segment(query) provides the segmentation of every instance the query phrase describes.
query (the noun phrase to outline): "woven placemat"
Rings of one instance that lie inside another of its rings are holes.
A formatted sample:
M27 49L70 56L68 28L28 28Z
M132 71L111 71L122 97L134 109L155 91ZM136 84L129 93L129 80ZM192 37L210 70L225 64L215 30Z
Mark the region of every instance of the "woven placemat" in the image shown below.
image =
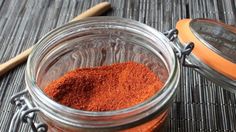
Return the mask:
M83 11L101 1L102 0L14 0L0 0L0 62L4 62L28 48L35 43L44 35L49 31L64 24ZM179 132L216 131L236 131L236 101L235 94L228 92L205 78L193 70L188 68L183 68L180 87L163 131ZM232 25L236 25L236 0L109 0L112 4L113 10L105 14L109 16L116 16L134 19L151 26L160 31L165 31L175 27L176 22L182 18L210 18L222 21ZM7 74L0 78L0 132L8 131L11 119L16 108L9 103L10 97L15 93L20 91L25 88L24 77L25 64L24 63ZM18 131L30 131L28 125L21 125Z

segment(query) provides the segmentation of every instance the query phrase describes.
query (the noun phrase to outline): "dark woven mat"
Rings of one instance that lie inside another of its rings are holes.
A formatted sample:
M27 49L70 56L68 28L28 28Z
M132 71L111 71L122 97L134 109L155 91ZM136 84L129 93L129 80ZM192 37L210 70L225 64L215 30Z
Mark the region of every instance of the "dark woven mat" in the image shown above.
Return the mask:
M4 62L9 59L15 56L35 43L40 38L49 31L64 24L83 11L101 1L99 0L0 0L0 62ZM191 132L200 131L236 131L236 99L234 94L224 90L220 87L209 81L191 69L184 68L182 74L180 89L174 102L167 122L164 128L165 131ZM236 0L110 0L114 9L105 15L112 16L117 16L134 19L151 26L160 31L165 31L173 28L179 19L188 17L193 18L197 18L199 17L216 19L232 25L236 25ZM24 63L7 74L0 78L0 132L4 132L8 130L10 121L16 109L9 102L10 97L15 93L25 88L24 77L25 64ZM28 126L22 125L19 129L20 132L29 131Z

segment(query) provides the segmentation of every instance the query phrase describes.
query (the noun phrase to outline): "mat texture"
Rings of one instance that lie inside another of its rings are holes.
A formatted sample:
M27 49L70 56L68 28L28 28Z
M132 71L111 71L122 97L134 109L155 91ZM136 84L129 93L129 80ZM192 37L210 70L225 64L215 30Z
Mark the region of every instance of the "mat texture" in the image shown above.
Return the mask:
M0 0L0 63L4 62L20 53L38 41L44 35L49 31L64 24L85 10L102 0ZM193 70L188 68L184 68L182 73L181 84L166 124L163 131L172 132L219 131L225 132L236 131L236 101L235 94L226 91L200 75ZM160 31L165 31L175 27L176 22L182 18L210 18L222 21L229 24L236 26L236 0L110 0L114 10L104 14L108 16L117 16L136 20L151 26ZM25 64L24 63L0 78L0 132L8 131L11 119L16 108L9 103L10 97L15 93L20 91L25 88L24 77ZM30 130L27 125L22 125L18 130L24 132Z

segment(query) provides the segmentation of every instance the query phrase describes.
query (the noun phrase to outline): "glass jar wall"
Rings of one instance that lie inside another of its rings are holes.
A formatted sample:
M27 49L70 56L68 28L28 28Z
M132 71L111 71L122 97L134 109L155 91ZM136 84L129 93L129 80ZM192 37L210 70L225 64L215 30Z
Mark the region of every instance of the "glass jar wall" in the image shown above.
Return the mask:
M148 131L158 129L164 121L167 115L178 85L180 73L180 66L176 56L171 47L171 43L163 34L148 26L132 20L112 17L96 17L74 22L73 22L52 31L42 38L37 44L29 58L27 63L26 78L26 84L34 105L40 109L40 113L38 115L40 120L48 125L49 131L109 131L114 130L125 131L129 130L140 131ZM69 108L54 101L47 97L43 92L43 88L52 81L58 78L67 72L79 67L93 67L128 61L132 61L144 64L156 74L165 84L161 90L152 97L144 102L129 108L114 111L100 112L95 112L85 111Z

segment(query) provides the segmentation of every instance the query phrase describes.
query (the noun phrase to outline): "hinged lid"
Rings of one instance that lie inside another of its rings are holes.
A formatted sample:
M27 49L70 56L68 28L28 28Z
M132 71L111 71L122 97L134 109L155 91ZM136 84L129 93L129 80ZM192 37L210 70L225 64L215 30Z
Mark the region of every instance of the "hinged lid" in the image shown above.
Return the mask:
M189 59L190 62L200 67L197 69L207 77L215 81L220 83L222 85L227 87L231 87L230 89L236 90L236 27L231 26L223 23L208 19L183 19L177 23L176 27L179 31L179 40L182 46L187 43L193 42L195 47L194 47L192 56Z

